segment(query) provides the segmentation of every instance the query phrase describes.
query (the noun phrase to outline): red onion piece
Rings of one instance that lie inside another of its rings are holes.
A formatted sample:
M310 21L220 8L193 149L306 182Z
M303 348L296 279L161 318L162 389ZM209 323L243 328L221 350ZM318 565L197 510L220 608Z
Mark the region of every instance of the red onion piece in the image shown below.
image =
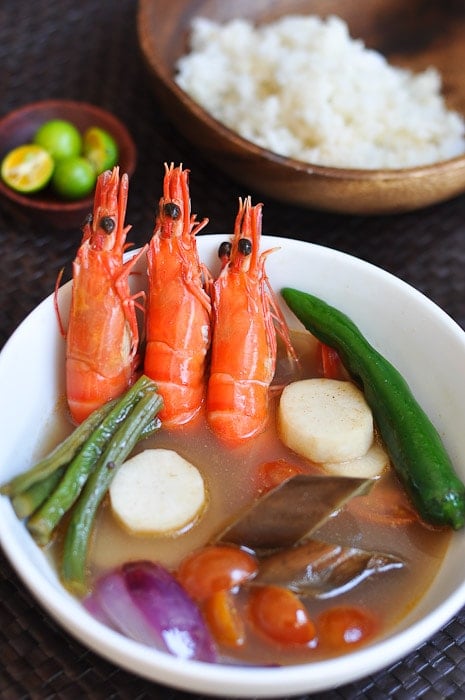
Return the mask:
M112 622L103 609L98 597L95 592L91 592L82 602L83 605L90 614L96 619L103 624L110 627L115 628Z
M94 600L94 608L99 607L104 616L109 620L109 626L135 640L154 647L163 648L158 634L149 624L135 604L128 591L124 577L121 571L114 571L105 575L97 582L93 596ZM89 609L89 603L85 606Z
M125 563L122 568L124 579L130 596L149 624L158 634L167 650L174 655L182 658L213 662L217 660L215 644L197 606L189 597L177 580L161 565L145 561Z

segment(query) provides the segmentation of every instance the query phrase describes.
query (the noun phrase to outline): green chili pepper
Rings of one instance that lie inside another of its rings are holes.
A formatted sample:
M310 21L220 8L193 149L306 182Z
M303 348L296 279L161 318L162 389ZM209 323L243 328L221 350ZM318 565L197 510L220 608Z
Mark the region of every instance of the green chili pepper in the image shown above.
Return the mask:
M425 521L458 529L465 524L465 487L456 473L439 435L426 414L414 398L408 385L396 368L371 346L354 323L344 314L315 296L290 288L284 288L281 293L288 306L307 329L319 340L337 351L346 369L363 390L395 469L412 501Z

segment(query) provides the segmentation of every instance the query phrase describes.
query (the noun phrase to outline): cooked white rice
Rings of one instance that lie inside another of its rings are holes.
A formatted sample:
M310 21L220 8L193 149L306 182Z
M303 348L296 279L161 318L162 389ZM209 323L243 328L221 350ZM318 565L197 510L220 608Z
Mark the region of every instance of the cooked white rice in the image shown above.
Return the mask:
M195 19L192 26L190 53L181 58L177 65L176 81L190 96L217 119L247 139L276 153L316 164L354 168L396 168L422 165L450 158L465 152L465 121L458 113L447 110L441 94L441 77L434 67L417 74L391 66L380 53L366 48L362 41L351 39L346 23L333 15L324 20L315 16L287 16L277 22L257 28L244 19L236 19L222 25L203 18Z

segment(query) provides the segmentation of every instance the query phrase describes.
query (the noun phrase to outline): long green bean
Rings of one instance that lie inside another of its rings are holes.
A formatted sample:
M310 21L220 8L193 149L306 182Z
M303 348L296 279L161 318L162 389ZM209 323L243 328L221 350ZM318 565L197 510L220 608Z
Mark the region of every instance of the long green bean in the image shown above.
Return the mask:
M24 490L11 497L13 507L18 518L25 519L31 516L44 502L51 494L58 484L67 466L63 465L39 481L37 481ZM161 427L161 422L157 416L151 421L150 421L141 433L140 440L150 437Z
M32 467L14 478L0 487L0 493L13 497L30 488L33 484L46 478L56 470L70 462L93 432L118 401L114 399L95 411L84 421L66 438L47 455Z
M66 465L63 465L41 480L34 483L25 490L12 497L11 501L15 512L18 518L23 519L30 517L44 502L55 489L63 475Z
M43 546L48 543L55 528L65 514L76 501L95 465L121 424L125 421L137 402L148 393L155 394L157 386L149 379L143 375L139 379L122 397L88 438L78 453L69 464L60 482L41 507L32 516L26 525L36 541Z
M68 589L77 594L83 594L86 590L86 564L88 545L97 509L105 496L118 467L124 462L139 440L144 428L151 419L160 409L163 403L160 396L152 393L140 400L117 432L89 478L73 510L67 529L64 542L61 569L62 582Z

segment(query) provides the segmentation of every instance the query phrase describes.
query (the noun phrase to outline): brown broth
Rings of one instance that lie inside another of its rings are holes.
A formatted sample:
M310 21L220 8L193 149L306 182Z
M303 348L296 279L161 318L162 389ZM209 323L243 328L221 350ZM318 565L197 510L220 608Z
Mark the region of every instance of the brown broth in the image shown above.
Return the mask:
M209 503L201 519L185 532L166 536L136 536L126 531L113 517L108 497L101 507L94 530L89 560L91 580L107 570L130 560L147 559L159 562L174 570L188 553L209 543L239 511L257 498L257 470L265 462L283 458L302 467L309 473L325 474L322 469L293 453L281 442L275 428L275 418L278 399L276 394L271 401L269 426L265 432L245 445L232 450L223 446L210 431L203 417L193 426L170 431L162 428L155 436L143 443L137 451L148 448L172 448L199 468L207 486ZM355 499L332 517L314 536L320 539L354 547L397 555L407 564L403 569L375 575L341 595L323 600L306 600L312 618L324 609L342 604L359 605L374 611L381 619L381 636L386 635L416 604L431 584L443 559L451 536L449 531L431 528L418 520L405 523L377 523L372 518L360 516L360 499L366 499L367 505L385 485L403 492L391 468L380 479L370 494ZM250 643L232 658L224 657L232 662L270 665L296 663L325 658L319 647L287 650L262 640L248 629ZM295 339L302 360L304 376L318 376L316 344L308 334L298 334ZM241 593L238 598L239 605L245 605L243 599L245 594ZM285 371L282 366L278 374Z

